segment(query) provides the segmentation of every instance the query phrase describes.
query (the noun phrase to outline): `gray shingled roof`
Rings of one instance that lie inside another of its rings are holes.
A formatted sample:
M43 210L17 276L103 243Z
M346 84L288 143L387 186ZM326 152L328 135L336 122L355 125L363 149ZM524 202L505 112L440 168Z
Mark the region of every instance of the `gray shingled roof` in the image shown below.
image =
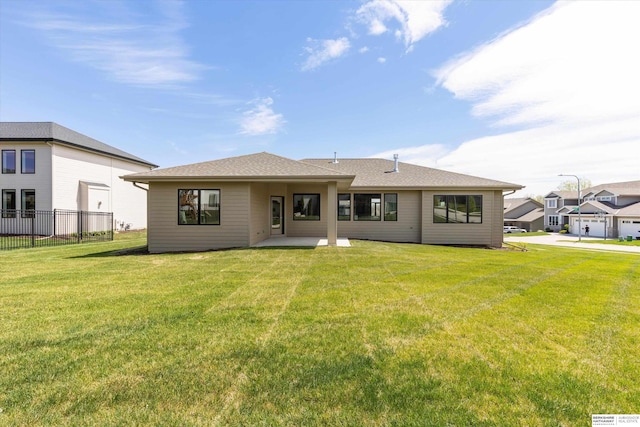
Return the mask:
M592 193L596 194L604 190L619 195L640 195L640 180L636 181L632 181L622 182L603 184L591 187L584 190L581 194L586 195Z
M122 178L128 181L148 182L156 180L205 179L268 179L272 178L285 179L336 179L340 181L352 181L350 188L457 188L521 189L520 185L491 180L404 163L399 163L399 173L393 173L394 161L380 159L342 159L336 164L330 159L306 159L298 161L264 152L259 153L175 167L158 169L153 171L128 175Z
M529 212L518 218L514 219L509 219L512 221L529 222L533 222L543 217L544 215L544 208L538 208Z
M398 162L398 172L394 174L394 160L367 158L365 159L339 159L338 163L333 163L333 159L303 159L302 162L327 168L344 173L356 175L350 188L372 188L379 187L412 188L490 188L507 190L524 188L521 185L456 173L402 162Z
M513 210L527 203L532 202L539 207L543 207L543 204L534 199L528 197L526 198L504 198L504 209L505 213L509 211Z
M543 197L546 198L553 198L554 195L556 198L569 199L577 199L578 193L577 195L577 191L553 190ZM583 195L584 194L582 190L581 191L581 195Z
M354 176L337 171L305 163L268 153L263 152L254 154L240 156L180 166L157 169L153 171L131 174L124 177L127 181L135 181L144 182L156 180L195 179L227 179L231 178L242 179L267 179L271 178L282 179L312 179L329 178L350 181Z
M124 151L52 122L0 122L0 140L7 141L51 141L74 147L86 149L95 152L143 164L152 167L158 167L156 165Z
M640 216L640 202L624 207L617 212L617 215L622 216Z

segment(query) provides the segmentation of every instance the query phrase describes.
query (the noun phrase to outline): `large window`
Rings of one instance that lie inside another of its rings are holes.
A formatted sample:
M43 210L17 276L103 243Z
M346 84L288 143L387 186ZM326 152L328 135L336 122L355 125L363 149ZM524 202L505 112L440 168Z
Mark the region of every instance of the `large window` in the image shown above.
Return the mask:
M2 218L16 218L16 190L2 189Z
M320 220L320 194L293 194L293 220Z
M220 190L214 189L180 189L178 192L178 224L183 225L220 225Z
M398 195L395 193L385 193L384 196L384 221L397 221L397 215Z
M21 150L21 173L26 174L31 174L35 173L35 150Z
M482 196L466 195L436 195L434 198L433 223L482 223Z
M553 215L551 216L549 216L549 226L558 226L559 224L559 216Z
M22 217L34 217L36 207L35 198L35 190L32 189L24 190L24 188L21 192Z
M351 218L351 194L338 194L338 221L349 221Z
M381 202L381 194L354 194L354 221L381 221L381 211L382 207Z
M16 150L2 150L2 174L16 174Z

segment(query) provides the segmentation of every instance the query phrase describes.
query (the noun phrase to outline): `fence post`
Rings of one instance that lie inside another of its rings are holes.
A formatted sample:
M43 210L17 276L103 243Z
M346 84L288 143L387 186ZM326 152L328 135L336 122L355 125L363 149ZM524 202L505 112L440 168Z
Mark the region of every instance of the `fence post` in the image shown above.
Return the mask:
M30 218L31 228L31 247L35 247L35 211L32 212L34 213L30 213L28 214Z
M77 242L80 243L81 243L82 235L82 211L78 211L77 214Z

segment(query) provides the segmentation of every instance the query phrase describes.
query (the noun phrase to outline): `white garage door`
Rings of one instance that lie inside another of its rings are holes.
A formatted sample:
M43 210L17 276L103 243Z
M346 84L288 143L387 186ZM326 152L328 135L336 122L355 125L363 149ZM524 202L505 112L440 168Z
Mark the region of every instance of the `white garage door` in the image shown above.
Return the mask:
M587 219L583 221L583 226L584 228L583 233L586 234L586 227L589 226L589 231L588 235L596 237L604 237L604 220L596 219Z
M625 237L629 235L633 236L635 238L640 236L640 220L621 220L621 222L619 225L619 235Z
M587 218L582 218L582 226L581 233L584 237L587 235L593 237L604 237L605 229L605 225L604 220ZM579 223L578 218L572 218L571 229L571 234L578 234ZM589 232L587 233L586 229L587 225L589 228Z

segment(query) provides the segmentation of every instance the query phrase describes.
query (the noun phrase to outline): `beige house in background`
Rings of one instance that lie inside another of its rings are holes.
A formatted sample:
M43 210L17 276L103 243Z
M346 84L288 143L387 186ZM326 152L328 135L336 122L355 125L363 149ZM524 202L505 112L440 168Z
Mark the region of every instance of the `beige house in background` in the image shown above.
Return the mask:
M150 252L193 251L252 246L264 240L281 236L294 237L324 237L330 245L335 245L338 237L412 243L466 245L501 247L503 237L503 192L521 189L520 185L465 175L385 159L307 159L298 161L265 152L126 175L121 178L132 183L148 185L148 244Z
M544 205L536 200L529 198L513 198L504 200L504 226L515 226L526 230L532 232L543 230L544 226Z

